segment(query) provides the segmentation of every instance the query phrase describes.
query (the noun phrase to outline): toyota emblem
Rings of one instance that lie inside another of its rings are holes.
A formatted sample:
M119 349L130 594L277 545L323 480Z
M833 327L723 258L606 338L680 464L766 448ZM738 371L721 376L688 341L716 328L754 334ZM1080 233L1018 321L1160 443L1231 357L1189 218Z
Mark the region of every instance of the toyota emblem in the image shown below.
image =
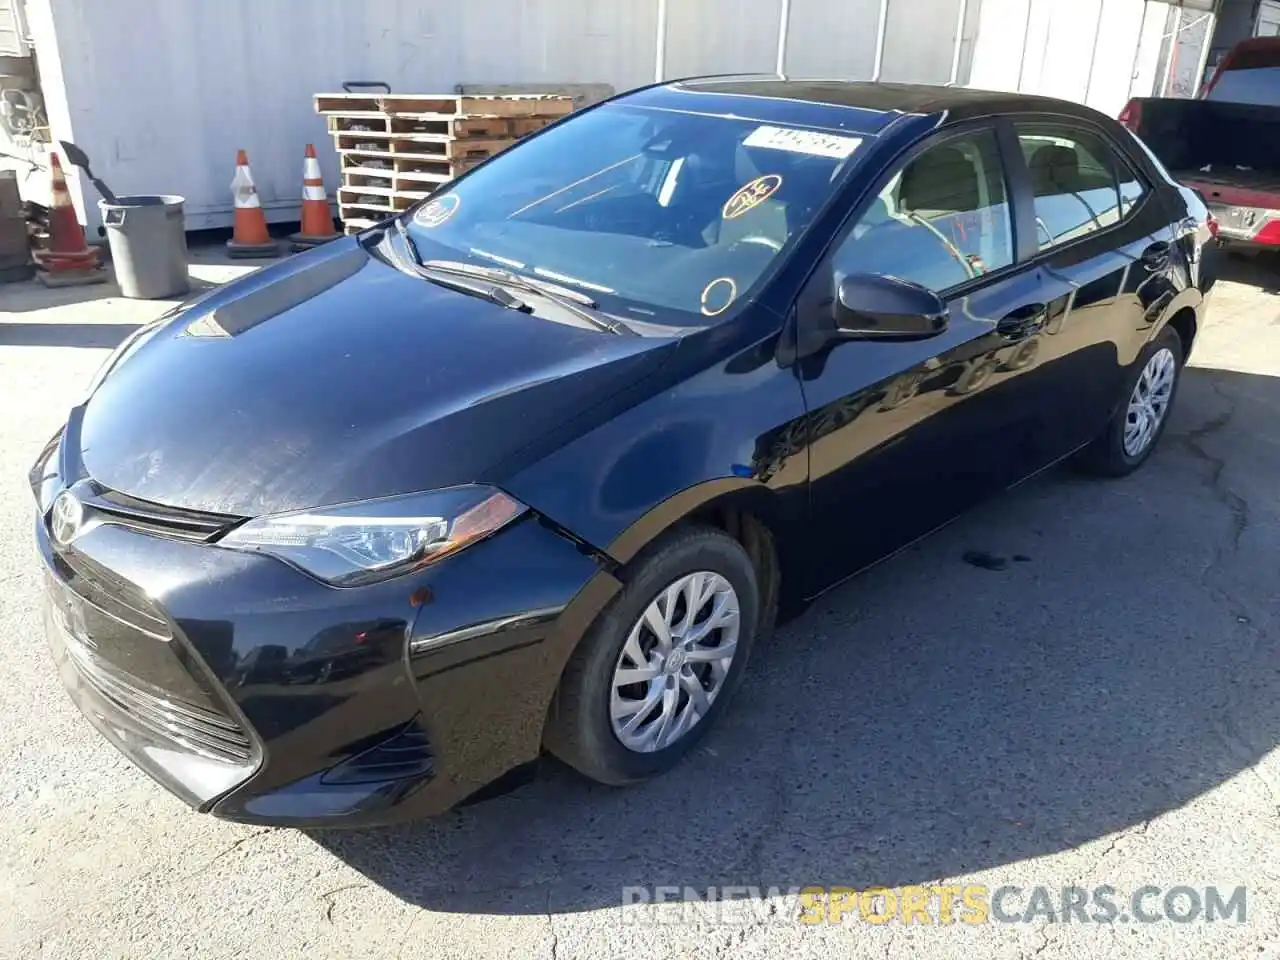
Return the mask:
M59 494L53 504L50 520L50 529L53 540L61 546L67 546L79 533L83 524L84 512L82 502L69 490Z

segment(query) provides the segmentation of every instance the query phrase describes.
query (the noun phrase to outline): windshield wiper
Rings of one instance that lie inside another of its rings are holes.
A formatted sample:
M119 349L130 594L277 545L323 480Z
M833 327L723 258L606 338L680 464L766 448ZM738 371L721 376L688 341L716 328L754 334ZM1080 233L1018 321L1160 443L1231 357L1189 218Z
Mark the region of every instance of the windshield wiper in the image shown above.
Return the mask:
M532 313L532 307L500 285L485 282L478 278L471 280L434 269L427 265L417 265L414 269L417 274L428 281L450 289L484 299L503 307L526 313Z
M542 296L569 312L602 329L618 335L637 336L636 332L620 321L598 311L598 303L587 295L559 285L499 268L482 266L452 261L431 260L421 263L422 268L449 274L486 280Z
M410 255L415 265L422 266L423 262L419 251L413 238L409 232L403 217L396 217L393 222L398 233Z
M486 300L509 309L513 309L529 314L533 311L529 305L498 284L482 282L487 278L476 275L473 282L460 272L437 269L431 264L424 264L415 243L402 218L395 218L394 224L409 254L414 272L428 281L447 288Z
M588 295L555 283L531 277L498 267L491 267L455 261L432 260L424 264L433 268L527 286L552 295L563 297L581 305L594 308L599 305Z

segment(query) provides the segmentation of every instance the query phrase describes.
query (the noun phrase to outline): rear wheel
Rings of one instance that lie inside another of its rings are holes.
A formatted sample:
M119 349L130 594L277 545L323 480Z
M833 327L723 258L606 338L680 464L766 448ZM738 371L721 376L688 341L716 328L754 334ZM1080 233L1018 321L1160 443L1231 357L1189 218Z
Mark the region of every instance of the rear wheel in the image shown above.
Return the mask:
M1133 367L1134 371L1127 380L1125 398L1105 430L1082 454L1079 463L1086 471L1105 476L1124 476L1140 467L1150 455L1163 432L1175 397L1183 363L1183 350L1180 338L1175 330L1167 326L1144 350Z
M758 626L760 599L754 568L742 545L717 529L700 527L683 530L659 543L637 560L627 584L581 642L566 667L549 719L545 739L551 752L592 779L609 784L626 784L669 770L711 728L742 676Z

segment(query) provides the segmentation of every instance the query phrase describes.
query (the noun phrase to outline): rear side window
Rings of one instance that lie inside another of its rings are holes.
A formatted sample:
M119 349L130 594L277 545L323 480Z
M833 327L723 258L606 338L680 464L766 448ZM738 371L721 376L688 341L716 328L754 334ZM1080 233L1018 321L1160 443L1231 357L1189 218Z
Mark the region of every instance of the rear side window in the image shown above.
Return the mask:
M1271 106L1280 106L1280 44L1273 48L1256 48L1239 50L1229 55L1223 64L1206 96L1209 100Z
M1090 133L1057 127L1019 124L1017 128L1019 143L1026 161L1034 194L1034 207L1039 247L1044 250L1106 228L1116 223L1138 204L1145 191L1143 184L1114 154L1102 139Z

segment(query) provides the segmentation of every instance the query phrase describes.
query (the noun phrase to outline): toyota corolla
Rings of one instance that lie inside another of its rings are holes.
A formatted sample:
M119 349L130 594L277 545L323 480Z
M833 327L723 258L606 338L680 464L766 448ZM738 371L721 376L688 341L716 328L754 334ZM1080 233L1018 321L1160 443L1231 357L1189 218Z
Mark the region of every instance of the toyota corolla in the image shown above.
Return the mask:
M435 813L518 781L546 751L602 783L625 784L669 770L720 721L757 645L782 616L986 498L1067 457L1094 473L1118 477L1140 467L1158 442L1201 318L1206 211L1126 130L1093 110L1052 100L942 88L722 77L654 85L575 114L489 160L403 215L225 286L142 327L110 357L31 470L47 596L47 631L63 681L90 722L156 780L199 810L240 821L302 825L373 824Z

